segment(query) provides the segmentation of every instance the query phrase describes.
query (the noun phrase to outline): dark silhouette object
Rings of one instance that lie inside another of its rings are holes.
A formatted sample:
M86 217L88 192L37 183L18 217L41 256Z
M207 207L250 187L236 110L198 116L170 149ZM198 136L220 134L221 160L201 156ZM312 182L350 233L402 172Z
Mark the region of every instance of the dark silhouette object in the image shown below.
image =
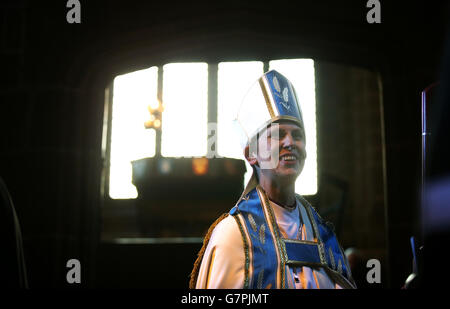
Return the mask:
M3 284L10 288L28 288L27 276L26 272L25 261L23 252L21 230L11 197L2 178L0 176L0 193L1 197L0 218L1 222L0 223L1 234L3 239L2 244L2 254L0 254L0 264L2 268L1 275Z
M348 182L332 175L323 173L321 177L322 179L322 184L323 188L327 186L332 186L339 190L339 196L337 200L331 205L320 213L324 218L328 218L331 216L335 216L334 223L334 229L336 234L340 239L342 230L345 208L348 198L349 185Z
M359 249L355 248L349 248L345 250L345 254L348 260L352 276L355 282L358 289L370 288L370 285L367 283L366 276L367 269L365 263L365 259L363 253Z
M447 286L450 272L447 266L440 267L441 261L445 260L445 248L450 238L450 151L449 139L450 133L450 121L447 120L450 113L450 93L449 89L450 81L450 24L448 24L440 77L436 100L430 107L430 113L431 121L429 121L430 131L431 132L425 165L426 168L424 178L424 196L422 202L422 214L424 241L424 250L423 254L424 266L424 277L422 284L424 288L430 287Z

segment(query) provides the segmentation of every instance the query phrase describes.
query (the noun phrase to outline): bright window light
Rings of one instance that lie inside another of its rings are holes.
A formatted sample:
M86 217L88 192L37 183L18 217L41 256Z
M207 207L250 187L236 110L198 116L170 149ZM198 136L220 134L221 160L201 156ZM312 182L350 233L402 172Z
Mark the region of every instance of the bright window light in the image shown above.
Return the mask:
M132 182L132 168L131 161L147 157L155 156L156 135L154 129L145 129L144 124L150 118L148 107L157 108L158 67L151 68L118 76L114 79L111 138L109 194L112 199L128 199L137 197L137 191ZM207 129L208 94L208 63L172 63L163 66L162 102L164 106L162 121L161 154L167 157L198 157L207 155L208 134ZM242 150L234 132L233 121L236 111L249 88L263 74L263 63L258 61L246 61L244 62L223 62L218 64L218 100L217 155L225 157L244 159ZM317 190L317 179L315 101L314 62L310 59L270 60L270 69L275 69L287 77L294 85L300 102L305 124L307 157L305 167L296 184L296 191L303 195L315 194ZM245 184L251 175L251 169L246 161L247 171L244 177Z
M207 63L171 63L163 66L163 99L164 111L162 117L162 139L161 152L163 156L170 157L187 157L206 156L207 150L207 122L208 84L208 67Z
M236 129L233 126L233 120L242 101L245 95L251 87L263 73L263 62L255 61L250 61L246 62L223 62L218 64L218 123L217 128L218 132L217 141L217 148L219 156L245 160L247 167L247 172L244 177L244 183L247 183L251 175L252 169L245 159L243 154L243 150L234 133Z
M137 198L137 191L135 187L132 183L132 168L131 161L146 157L153 157L155 154L155 131L152 129L145 129L144 123L149 115L147 107L157 105L157 85L158 67L151 67L151 68L134 72L128 74L117 76L114 80L112 118L109 194L112 199Z
M288 78L293 85L296 91L302 112L305 128L307 157L303 171L296 181L296 192L303 195L312 195L317 193L317 154L316 131L316 113L315 90L315 84L314 61L311 59L291 59L287 60L275 60L269 62L269 67L276 70Z

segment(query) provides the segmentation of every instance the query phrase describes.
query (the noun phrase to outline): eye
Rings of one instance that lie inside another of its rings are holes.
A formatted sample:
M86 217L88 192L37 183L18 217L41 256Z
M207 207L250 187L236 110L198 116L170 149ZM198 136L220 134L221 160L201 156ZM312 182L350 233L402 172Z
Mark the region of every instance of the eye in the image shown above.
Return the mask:
M302 140L304 139L304 135L302 131L294 131L292 134L293 138L296 140Z
M287 133L283 130L279 130L277 135L276 132L272 131L269 131L267 137L272 139L275 140L279 140L283 138L286 134Z

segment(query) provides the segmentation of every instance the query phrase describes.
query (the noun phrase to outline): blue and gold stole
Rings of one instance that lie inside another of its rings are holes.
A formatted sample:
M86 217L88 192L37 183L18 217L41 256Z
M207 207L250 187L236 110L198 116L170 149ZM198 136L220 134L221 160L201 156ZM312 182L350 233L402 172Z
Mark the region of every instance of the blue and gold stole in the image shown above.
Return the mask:
M355 288L349 269L347 261L333 231L322 219L308 202L297 194L297 199L302 203L307 211L313 229L315 241L293 240L282 238L276 220L273 210L263 189L259 185L241 198L241 200L231 209L230 214L236 219L243 238L245 254L245 275L244 288L287 288L287 281L286 266L307 266L313 268L322 267L333 280L344 288Z

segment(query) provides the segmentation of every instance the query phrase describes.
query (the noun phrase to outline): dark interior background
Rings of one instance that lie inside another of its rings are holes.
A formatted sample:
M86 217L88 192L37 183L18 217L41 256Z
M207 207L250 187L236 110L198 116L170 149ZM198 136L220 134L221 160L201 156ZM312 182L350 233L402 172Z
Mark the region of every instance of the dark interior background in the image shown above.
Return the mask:
M366 1L308 1L266 3L236 1L201 3L142 1L81 1L82 24L67 24L65 1L4 1L0 6L1 25L0 48L2 73L0 77L1 126L0 173L10 191L21 226L30 288L53 287L75 287L66 282L66 262L75 257L82 263L82 287L187 287L189 273L201 244L122 244L100 240L105 227L117 235L134 236L132 229L136 215L132 205L107 203L101 194L104 163L101 152L105 90L116 75L175 61L204 61L216 63L221 61L309 57L316 61L319 193L310 200L324 212L334 198L330 183L340 183L347 187L348 193L340 236L343 247L359 247L370 258L380 258L383 266L382 287L400 288L411 270L410 235L420 235L419 199L421 139L420 92L439 78L446 23L449 18L447 2L405 1L381 1L381 24L367 24Z

